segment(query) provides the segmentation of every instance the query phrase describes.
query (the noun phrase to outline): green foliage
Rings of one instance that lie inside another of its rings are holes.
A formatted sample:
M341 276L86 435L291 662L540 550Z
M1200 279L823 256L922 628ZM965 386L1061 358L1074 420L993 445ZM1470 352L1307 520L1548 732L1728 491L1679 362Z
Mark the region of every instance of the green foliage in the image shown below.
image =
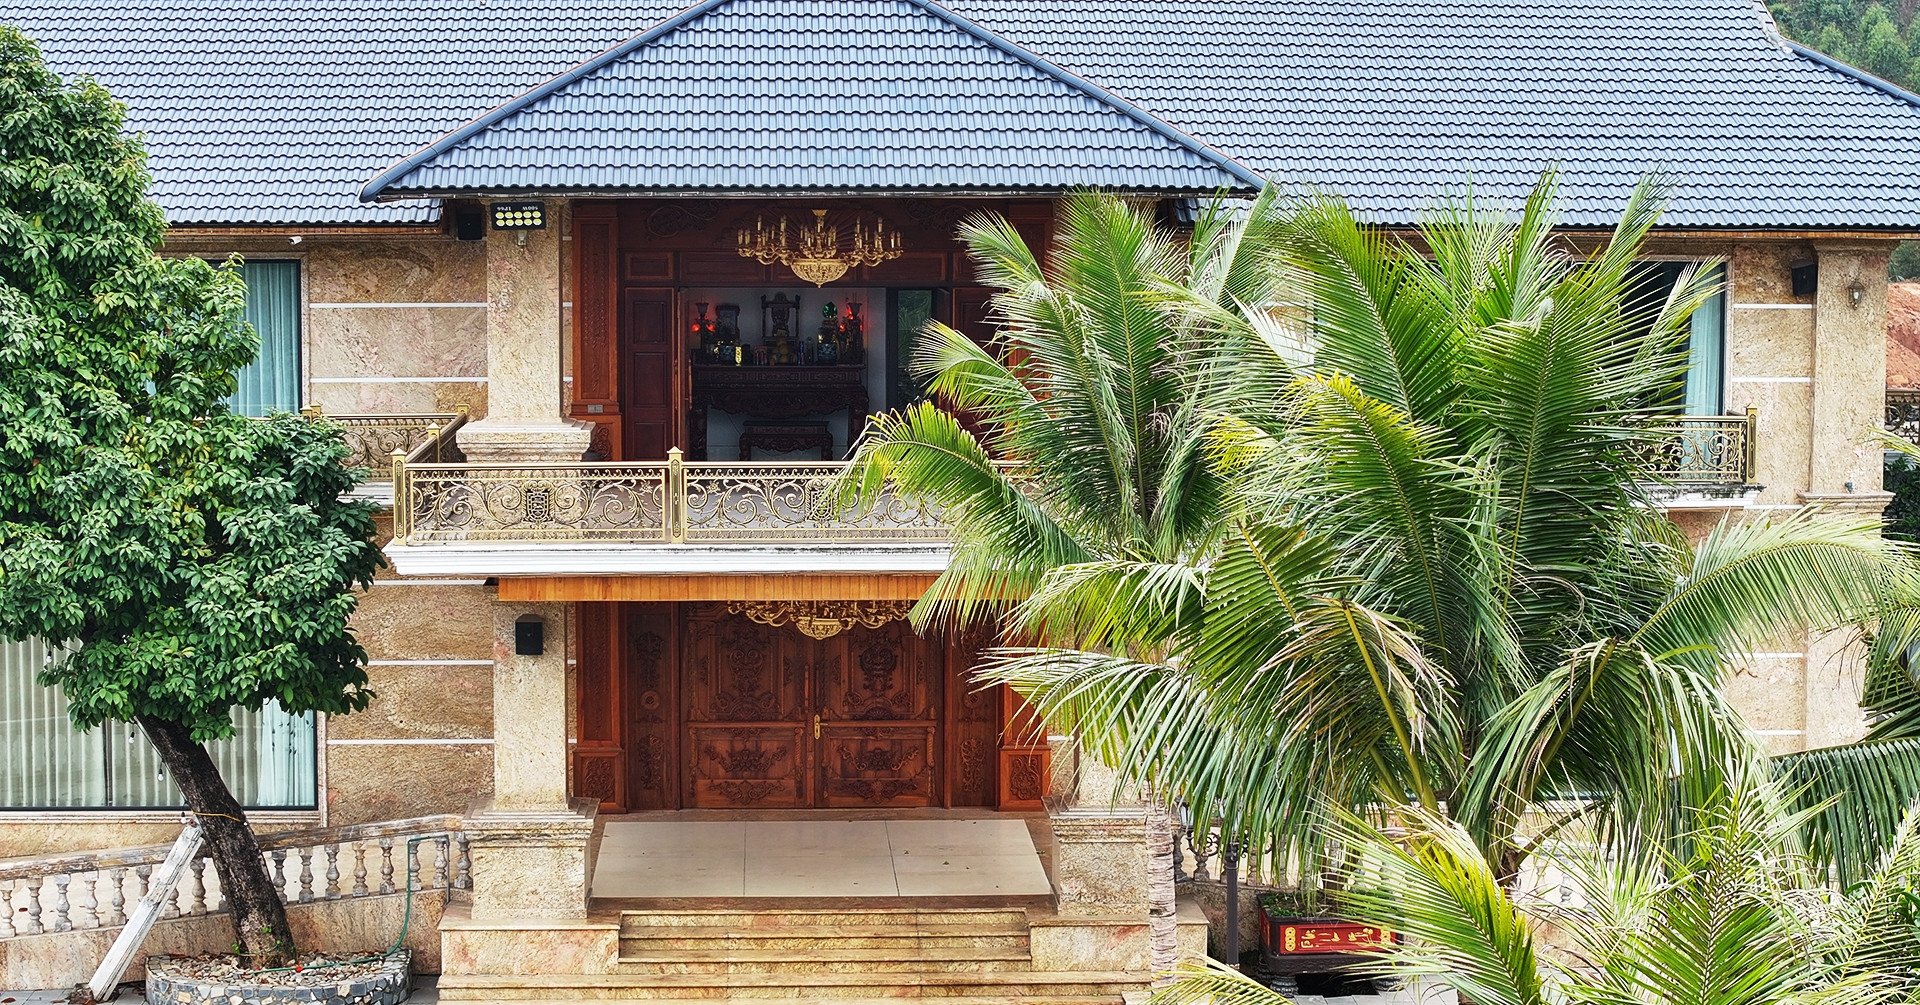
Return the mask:
M883 474L956 514L953 564L921 607L927 617L1011 604L1014 645L997 650L981 678L1009 684L1129 779L1220 814L1226 833L1314 868L1330 845L1327 809L1370 815L1407 802L1462 824L1497 875L1508 875L1535 847L1521 818L1547 801L1574 798L1571 815L1621 844L1656 840L1672 826L1671 808L1761 756L1721 689L1722 676L1779 635L1846 625L1875 615L1896 562L1871 522L1828 516L1730 523L1690 546L1651 497L1657 428L1643 412L1680 379L1689 313L1713 291L1711 265L1691 271L1662 303L1637 295L1639 245L1658 214L1660 186L1643 183L1598 255L1574 258L1554 240L1554 179L1546 178L1517 217L1464 202L1436 210L1412 240L1372 231L1330 199L1284 207L1270 194L1235 223L1210 216L1188 247L1115 199L1077 198L1045 269L1001 221L979 220L966 233L996 296L1003 343L985 350L944 329L929 335L920 362L947 403L981 420L984 439L933 405L880 419L857 453L852 475L871 491ZM1270 312L1270 304L1312 304L1311 316ZM994 456L1025 463L1017 475L992 463Z
M354 482L338 427L285 414L256 421L231 413L223 403L258 342L241 317L245 290L237 272L196 259L158 256L163 217L145 193L149 181L139 143L123 134L121 110L97 84L66 85L45 69L32 43L10 28L0 32L0 300L0 637L36 636L78 643L77 650L42 676L67 694L76 726L149 716L181 724L203 741L229 733L229 711L275 700L291 711L347 712L366 704L365 653L345 628L357 585L366 586L379 562L370 504L341 499Z
M1777 25L1787 36L1841 61L1855 65L1898 86L1912 89L1920 78L1915 76L1913 60L1915 42L1920 40L1920 22L1910 4L1902 4L1894 8L1878 3L1862 6L1849 0L1790 0L1769 5Z
M1407 938L1372 965L1378 972L1455 989L1462 999L1490 1005L1657 1002L1699 1005L1772 1005L1784 1002L1872 1005L1914 1001L1920 989L1920 934L1914 911L1920 896L1920 814L1909 816L1860 880L1842 894L1826 888L1824 874L1795 852L1799 823L1771 786L1736 781L1688 809L1674 840L1610 863L1588 854L1569 855L1560 863L1577 889L1578 908L1562 910L1537 897L1516 898L1487 867L1470 835L1442 817L1411 813L1398 840L1350 820L1348 838L1363 848L1381 886L1347 898L1347 917L1385 926ZM1181 1005L1218 1001L1276 1005L1285 999L1218 965L1190 964L1153 1000Z

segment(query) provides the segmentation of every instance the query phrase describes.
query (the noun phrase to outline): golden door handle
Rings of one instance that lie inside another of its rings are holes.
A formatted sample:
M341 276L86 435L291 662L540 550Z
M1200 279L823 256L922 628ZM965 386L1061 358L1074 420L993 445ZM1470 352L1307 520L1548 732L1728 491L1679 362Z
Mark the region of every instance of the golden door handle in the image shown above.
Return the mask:
M821 737L821 717L817 714L812 717L812 728L813 738L818 741Z

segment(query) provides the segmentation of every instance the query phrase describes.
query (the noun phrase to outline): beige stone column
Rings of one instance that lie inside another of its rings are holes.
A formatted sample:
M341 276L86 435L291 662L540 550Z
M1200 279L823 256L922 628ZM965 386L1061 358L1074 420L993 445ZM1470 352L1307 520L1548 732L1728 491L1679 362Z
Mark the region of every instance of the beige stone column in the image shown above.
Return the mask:
M1811 448L1805 502L1837 518L1879 517L1892 496L1882 490L1883 450L1875 438L1883 420L1887 326L1887 266L1892 244L1884 241L1815 241L1819 276L1813 316ZM1855 741L1865 733L1865 720L1858 703L1862 654L1852 644L1852 632L1837 632L1811 638L1807 647L1803 746L1818 747Z
M578 460L588 447L591 426L564 418L561 305L565 297L562 281L564 202L545 202L546 226L530 230L494 230L489 219L485 240L488 289L487 330L488 402L486 418L463 427L458 434L459 445L472 461Z
M567 604L496 604L494 623L494 797L470 815L474 921L518 918L574 919L585 918L597 803L569 798L567 778ZM529 618L542 623L541 653L523 655L516 651L516 626Z
M1121 790L1112 771L1087 754L1064 744L1056 747L1056 792L1047 799L1053 842L1052 864L1057 916L1034 921L1029 935L1035 968L1151 972L1154 968L1154 929L1163 927L1171 938L1175 921L1170 909L1163 918L1156 915L1154 882L1157 864L1148 824L1154 815L1138 793ZM1072 766L1059 771L1063 759Z
M1812 444L1806 500L1878 511L1888 498L1881 493L1882 449L1874 438L1883 421L1887 327L1887 267L1892 243L1883 242L1814 242L1818 266L1812 361Z

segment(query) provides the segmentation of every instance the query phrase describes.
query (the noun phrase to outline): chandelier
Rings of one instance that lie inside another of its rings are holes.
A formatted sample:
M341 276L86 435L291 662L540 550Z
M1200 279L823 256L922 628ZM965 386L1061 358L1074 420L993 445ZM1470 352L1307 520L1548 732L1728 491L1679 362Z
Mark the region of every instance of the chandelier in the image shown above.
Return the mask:
M903 252L901 234L885 232L884 221L877 218L871 230L856 220L851 227L851 241L843 246L840 226L827 223L827 209L814 209L811 227L790 226L784 216L770 229L760 217L751 230L743 228L738 232L738 254L768 265L779 263L788 266L797 277L820 286L839 279L856 265L874 265L899 257Z
M815 639L826 639L857 626L877 629L891 622L904 619L914 604L910 601L731 601L727 607L728 613L744 615L754 622L774 627L791 623L804 634Z

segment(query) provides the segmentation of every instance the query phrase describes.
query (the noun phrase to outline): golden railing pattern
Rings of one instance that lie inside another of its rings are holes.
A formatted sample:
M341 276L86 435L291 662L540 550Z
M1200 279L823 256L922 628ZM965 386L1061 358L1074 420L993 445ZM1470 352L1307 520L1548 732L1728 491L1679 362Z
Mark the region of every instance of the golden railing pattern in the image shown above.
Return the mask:
M625 543L906 543L943 541L946 528L934 513L888 491L868 507L846 504L834 484L844 465L838 463L685 462L675 450L665 462L446 464L396 462L396 540L411 544L500 541L567 541Z
M391 476L390 459L395 450L410 456L425 446L429 448L421 459L435 461L451 460L431 448L442 441L441 433L459 423L465 417L465 410L447 413L323 415L319 407L309 405L302 413L312 417L324 417L343 426L349 453L345 461L348 466L369 469L367 483L387 482Z
M1664 429L1661 436L1648 445L1648 462L1664 483L1683 488L1729 487L1742 486L1751 482L1754 465L1755 435L1755 412L1750 409L1747 414L1734 416L1675 416L1661 418Z
M457 422L417 445L410 456L392 455L396 543L419 545L461 542L581 542L649 544L705 543L913 544L943 542L948 531L938 512L888 490L864 507L846 503L835 482L846 465L836 462L687 462L677 449L658 462L463 463L452 434ZM1645 447L1663 486L1689 491L1738 489L1752 481L1755 419L1745 416L1690 416L1661 419L1665 432Z

